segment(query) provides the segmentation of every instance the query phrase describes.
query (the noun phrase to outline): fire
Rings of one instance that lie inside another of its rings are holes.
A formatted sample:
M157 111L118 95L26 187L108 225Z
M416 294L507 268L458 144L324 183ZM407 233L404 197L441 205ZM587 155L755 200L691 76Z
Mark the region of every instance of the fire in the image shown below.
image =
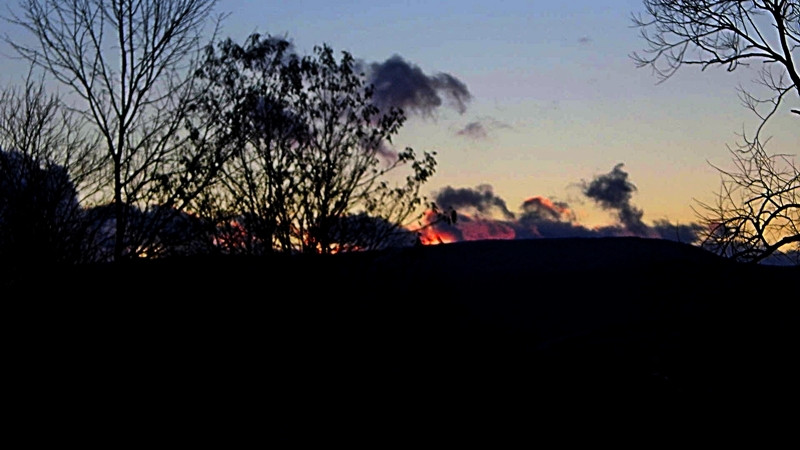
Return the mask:
M330 249L330 254L335 254L347 252L355 252L364 251L365 249L357 245L347 245L336 243L332 243ZM321 253L321 248L318 247L318 248Z
M460 214L457 224L436 222L436 214L432 211L428 211L425 216L425 225L417 231L422 245L434 245L450 243L460 241L469 241L495 239L511 240L516 238L516 233L512 226L502 221L489 220Z
M551 200L542 196L534 196L525 200L522 205L523 209L543 209L552 214L554 219L561 220L563 218L567 218L574 220L575 215L571 209L564 203L555 203Z
M470 222L462 223L459 228L465 240L469 241L494 239L507 240L512 240L516 238L516 233L513 228L500 221L475 220Z
M419 231L420 242L424 245L437 245L455 242L458 240L456 236L443 230L435 230L432 226L428 226Z
M247 230L242 224L235 220L231 220L217 229L217 233L213 240L214 245L226 251L239 251L245 249L251 239L249 232Z
M427 210L424 215L422 225L419 229L410 231L416 232L419 238L419 242L424 245L436 245L457 242L460 238L452 231L445 230L445 227L452 227L452 225L446 224L443 225L438 222L438 217L436 212L432 210Z

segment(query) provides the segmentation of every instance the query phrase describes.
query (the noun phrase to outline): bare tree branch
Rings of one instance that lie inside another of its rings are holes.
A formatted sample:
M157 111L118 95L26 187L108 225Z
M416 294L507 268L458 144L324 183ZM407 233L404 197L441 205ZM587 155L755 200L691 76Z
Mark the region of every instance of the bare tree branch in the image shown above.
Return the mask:
M19 55L40 68L68 87L83 100L84 105L75 105L75 111L86 116L103 140L111 163L115 230L114 259L137 255L150 245L154 233L144 233L140 236L128 236L127 217L131 206L145 211L155 205L165 204L177 208L200 188L183 185L190 168L184 162L198 160L187 140L178 132L192 99L193 66L203 43L204 25L210 18L217 0L26 0L19 3L21 14L10 17L6 21L25 30L36 39L37 44L28 46L4 37ZM153 228L157 228L159 220L154 220ZM194 178L201 173L195 170Z
M759 262L778 254L793 258L794 264L800 264L800 176L792 155L771 154L764 148L770 139L764 135L766 126L781 109L790 95L800 98L800 84L795 55L800 34L800 2L793 0L738 1L730 0L643 0L646 14L634 17L634 21L647 45L643 55L635 52L632 56L638 67L650 67L662 82L674 75L681 65L726 66L729 72L750 61L763 63L756 83L769 93L763 97L754 95L743 87L739 87L739 96L744 106L753 112L759 121L753 134L742 133L740 142L729 150L733 157L734 170L726 170L716 167L722 177L715 204L698 202L702 211L695 211L706 226L703 246L740 261ZM790 113L800 115L800 110L791 109Z
M86 262L92 259L95 249L89 248L95 228L84 220L82 205L97 200L97 194L103 188L102 177L98 175L104 168L104 153L97 152L99 141L96 135L87 132L82 118L66 108L59 97L46 93L43 80L35 81L30 71L22 86L11 86L0 92L0 260L15 266L29 262L41 264Z

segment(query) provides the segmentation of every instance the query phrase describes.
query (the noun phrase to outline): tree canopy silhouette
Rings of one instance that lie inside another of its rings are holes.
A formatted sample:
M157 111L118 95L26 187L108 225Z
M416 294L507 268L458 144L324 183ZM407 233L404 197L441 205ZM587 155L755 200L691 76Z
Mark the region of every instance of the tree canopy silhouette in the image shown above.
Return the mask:
M316 46L311 56L295 54L288 39L253 34L242 45L227 39L207 49L206 58L198 72L203 94L196 106L191 134L198 140L204 140L226 157L217 183L211 185L195 203L195 210L220 225L221 239L230 251L261 253L276 251L325 253L382 247L404 239L413 243L413 235L405 228L427 204L419 189L435 173L435 152L425 152L420 158L410 147L396 153L389 144L405 121L404 112L397 108L380 109L372 103L373 90L349 53L336 54L328 45ZM402 167L408 170L404 177L398 173Z

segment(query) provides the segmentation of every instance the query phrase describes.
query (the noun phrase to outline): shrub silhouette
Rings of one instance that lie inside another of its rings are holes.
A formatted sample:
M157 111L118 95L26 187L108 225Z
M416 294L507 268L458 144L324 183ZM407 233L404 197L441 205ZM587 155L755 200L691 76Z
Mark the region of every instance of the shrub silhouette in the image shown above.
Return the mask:
M5 264L53 263L72 262L78 259L81 246L82 211L78 202L76 190L63 167L53 164L42 165L30 156L14 150L0 151L0 259Z

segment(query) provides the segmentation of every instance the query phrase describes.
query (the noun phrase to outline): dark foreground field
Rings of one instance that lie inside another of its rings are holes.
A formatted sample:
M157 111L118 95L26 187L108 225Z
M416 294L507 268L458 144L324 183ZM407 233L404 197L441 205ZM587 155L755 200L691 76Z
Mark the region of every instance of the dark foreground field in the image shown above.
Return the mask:
M629 416L659 412L699 419L724 412L753 418L788 407L795 411L800 395L796 365L800 330L799 268L736 265L690 246L662 240L617 238L472 242L330 257L192 258L41 270L7 282L4 295L11 370L29 401L21 403L21 414L46 413L109 430L135 425L145 433L176 430L197 437L229 424L231 440L254 430L263 430L264 443L276 439L327 441L331 435L357 437L373 432L388 439L415 436L422 430L441 430L445 422L477 424L493 421L529 427L546 417L588 410L608 411L595 418L611 422L619 407Z

